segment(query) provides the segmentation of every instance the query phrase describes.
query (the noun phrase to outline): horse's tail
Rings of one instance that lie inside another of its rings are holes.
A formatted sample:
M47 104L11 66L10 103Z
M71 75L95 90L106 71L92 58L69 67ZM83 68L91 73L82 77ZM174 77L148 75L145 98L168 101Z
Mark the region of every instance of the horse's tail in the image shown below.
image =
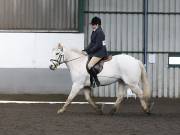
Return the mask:
M146 71L142 62L140 60L139 63L141 70L141 78L143 86L143 91L144 95L143 93L144 97L144 98L148 99L147 100L151 98L151 91L148 79Z

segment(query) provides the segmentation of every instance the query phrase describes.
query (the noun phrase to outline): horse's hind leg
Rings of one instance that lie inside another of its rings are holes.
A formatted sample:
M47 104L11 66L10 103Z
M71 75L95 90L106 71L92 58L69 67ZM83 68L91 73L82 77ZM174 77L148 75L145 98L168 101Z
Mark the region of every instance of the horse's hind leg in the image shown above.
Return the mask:
M131 90L139 97L140 101L142 107L144 112L149 113L148 111L148 109L149 111L148 106L145 99L143 95L143 92L141 88L137 85L128 85Z
M91 88L90 87L86 87L83 89L84 91L85 98L88 102L95 110L98 114L103 114L102 109L102 107L97 105L96 104L91 97Z
M118 112L120 107L120 103L122 102L124 97L124 93L126 86L125 86L124 82L119 82L118 88L118 92L116 101L111 111L110 110L110 114L114 115L113 114L117 112Z
M68 97L68 98L65 103L63 107L57 111L58 115L60 113L63 113L66 109L67 107L72 101L82 88L84 86L75 83L72 85L72 89Z

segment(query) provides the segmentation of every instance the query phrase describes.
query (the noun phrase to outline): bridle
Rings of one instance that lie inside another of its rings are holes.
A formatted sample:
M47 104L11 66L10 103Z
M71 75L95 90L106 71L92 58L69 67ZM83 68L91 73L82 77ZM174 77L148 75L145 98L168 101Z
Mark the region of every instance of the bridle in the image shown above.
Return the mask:
M64 59L64 54L59 53L56 55L59 55L56 61L56 59L50 59L50 63L51 61L52 63L54 65L50 65L50 69L52 69L52 66L54 66L54 68L57 68L57 66L61 65L61 64L70 62L81 58L82 56L76 58L66 61ZM63 48L60 50L63 51ZM53 69L53 70L54 70L55 69Z
M55 65L57 65L58 62L58 65L65 63L64 56L64 54L60 54L60 52L57 60L55 59L50 59L51 62Z

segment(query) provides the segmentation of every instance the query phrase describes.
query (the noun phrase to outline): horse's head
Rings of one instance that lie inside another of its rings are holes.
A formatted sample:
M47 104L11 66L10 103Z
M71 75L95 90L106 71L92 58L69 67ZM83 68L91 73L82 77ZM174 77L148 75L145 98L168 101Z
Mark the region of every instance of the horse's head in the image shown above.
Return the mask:
M52 70L58 69L57 68L59 65L60 67L60 64L64 63L64 56L63 47L61 43L59 43L57 47L53 48L52 52L53 50L53 58L49 60L53 63L48 67Z

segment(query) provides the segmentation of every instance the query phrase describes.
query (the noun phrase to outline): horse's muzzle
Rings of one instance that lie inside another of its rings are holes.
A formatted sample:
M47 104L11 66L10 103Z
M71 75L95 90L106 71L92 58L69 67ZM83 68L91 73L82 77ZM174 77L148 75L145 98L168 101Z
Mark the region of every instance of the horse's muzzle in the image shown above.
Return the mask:
M50 70L55 70L57 67L55 65L51 65L49 66Z

